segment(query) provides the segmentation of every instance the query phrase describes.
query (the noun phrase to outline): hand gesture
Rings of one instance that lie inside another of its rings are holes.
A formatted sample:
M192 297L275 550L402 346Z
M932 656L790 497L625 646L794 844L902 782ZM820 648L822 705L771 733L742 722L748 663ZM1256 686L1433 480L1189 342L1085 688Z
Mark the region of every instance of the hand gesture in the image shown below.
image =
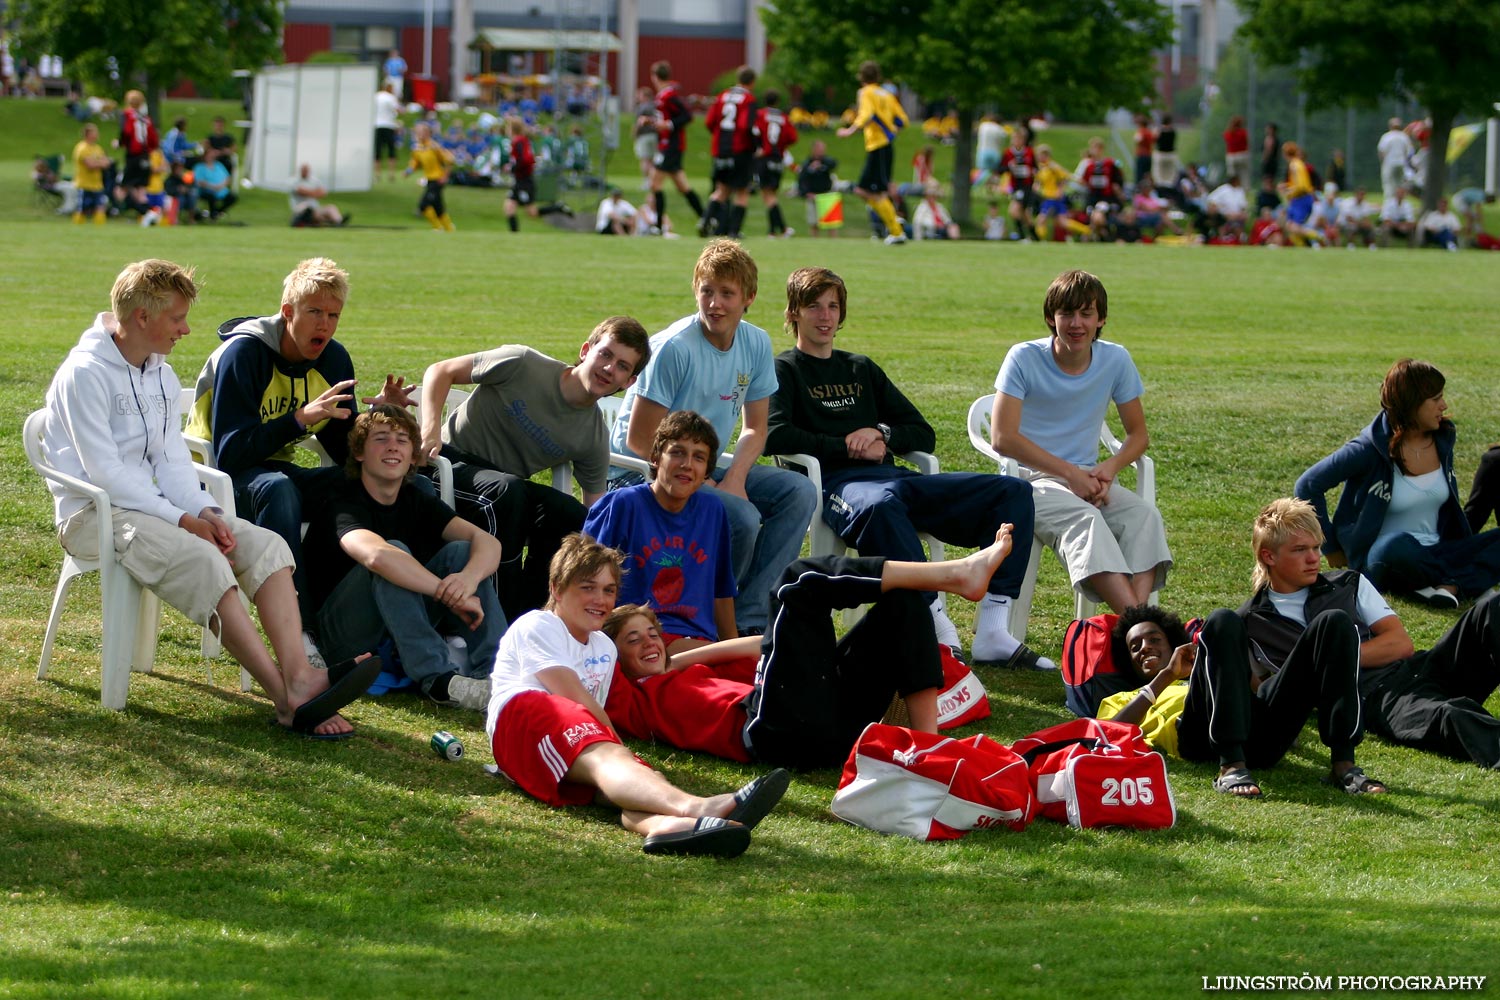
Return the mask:
M1194 665L1196 656L1196 646L1192 643L1187 643L1176 648L1166 668L1173 681L1185 679L1189 676Z
M220 552L226 556L235 549L237 542L230 528L216 510L206 507L196 516L185 514L178 523L182 528L214 545Z
M883 460L886 454L886 446L883 436L877 428L862 428L851 432L845 437L846 451L850 458L879 462Z
M302 427L307 428L328 419L347 419L350 415L350 411L339 404L353 400L349 391L357 382L352 378L336 383L315 399L308 402L295 414L297 421Z
M361 401L367 405L387 404L399 407L412 407L417 404L410 396L420 388L416 383L407 386L403 377L386 374L384 385L378 396L364 397Z
M468 628L475 629L482 623L484 616L478 596L470 595L448 609L463 621Z
M466 599L473 596L478 587L462 573L453 573L441 579L434 593L434 599L445 606L453 610Z

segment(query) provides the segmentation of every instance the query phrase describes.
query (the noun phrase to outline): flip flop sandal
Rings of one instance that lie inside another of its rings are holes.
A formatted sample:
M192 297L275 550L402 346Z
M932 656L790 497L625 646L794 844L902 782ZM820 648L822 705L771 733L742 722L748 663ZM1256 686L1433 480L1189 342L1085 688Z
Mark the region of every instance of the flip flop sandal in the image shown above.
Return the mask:
M723 858L737 857L749 847L751 838L749 828L717 817L704 817L699 819L691 829L670 833L653 835L645 838L642 848L644 853L651 855L708 856Z
M287 735L309 740L330 742L347 740L355 734L353 730L336 733L318 733L312 729L300 730L293 726L281 724L273 715L268 721L270 725L279 729Z
M1359 766L1353 766L1341 776L1325 775L1321 781L1326 784L1341 788L1347 795L1381 794L1389 790L1379 779L1368 776Z
M777 805L789 786L791 775L786 769L777 768L745 785L734 794L735 806L726 818L731 822L738 823L751 830Z
M1263 797L1263 793L1260 789L1258 783L1248 769L1240 768L1228 772L1215 778L1213 782L1213 788L1217 792L1239 798L1254 799ZM1243 792L1238 789L1255 787L1255 792Z
M333 716L367 691L381 671L382 661L377 656L367 656L361 660L345 660L328 668L329 689L296 708L290 729L308 735L314 728Z

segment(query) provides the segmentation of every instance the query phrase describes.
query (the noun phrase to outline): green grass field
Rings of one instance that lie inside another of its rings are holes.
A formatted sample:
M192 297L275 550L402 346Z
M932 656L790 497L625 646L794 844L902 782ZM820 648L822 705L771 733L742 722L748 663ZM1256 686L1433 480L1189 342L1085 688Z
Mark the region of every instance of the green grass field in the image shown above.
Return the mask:
M884 837L843 825L826 811L836 773L802 774L745 857L732 863L647 859L606 809L549 810L483 775L483 719L397 696L353 706L360 737L342 746L301 743L269 731L265 700L238 692L234 668L218 660L209 684L192 629L174 612L164 618L156 677L136 676L125 713L99 708L97 589L86 581L71 600L49 681L33 679L59 561L48 495L20 452L19 427L126 261L157 255L198 266L205 288L173 360L180 377L195 375L221 319L275 308L283 275L301 257L326 253L350 269L354 284L340 333L368 381L390 370L415 378L429 361L510 341L566 356L600 317L624 311L655 330L691 310L689 278L697 241L592 240L531 223L519 238L498 230L499 210L445 238L406 218L402 232L285 230L278 197L246 228L74 227L19 206L1 226L0 455L6 484L0 514L8 570L0 578L0 997L336 996L869 996L1142 997L1196 994L1217 975L1487 975L1497 971L1494 838L1500 778L1471 766L1367 740L1359 760L1394 789L1380 800L1349 800L1317 782L1328 763L1311 727L1280 767L1263 773L1265 802L1230 801L1209 791L1210 767L1171 763L1179 825L1162 833L1080 832L1045 822L937 846ZM1465 483L1484 445L1499 439L1496 259L1484 254L961 244L887 248L859 238L823 243L750 239L763 284L750 316L782 345L783 276L806 263L833 266L850 284L850 315L839 346L875 355L935 424L944 469L985 469L963 433L967 404L990 388L1007 346L1043 334L1039 299L1056 272L1076 265L1099 273L1111 291L1108 337L1129 346L1144 376L1161 506L1177 561L1162 602L1192 615L1241 601L1248 585L1248 520L1267 499L1289 492L1297 474L1369 421L1383 371L1399 356L1423 356L1445 370ZM1006 742L1064 718L1058 678L982 670L994 716L976 728ZM638 749L687 789L708 793L743 783L755 770L658 746ZM1055 657L1071 606L1059 568L1046 560L1028 639ZM1396 602L1419 647L1432 643L1453 618ZM25 161L0 157L0 201L25 207ZM440 761L425 744L435 729L457 732L470 754L457 764Z

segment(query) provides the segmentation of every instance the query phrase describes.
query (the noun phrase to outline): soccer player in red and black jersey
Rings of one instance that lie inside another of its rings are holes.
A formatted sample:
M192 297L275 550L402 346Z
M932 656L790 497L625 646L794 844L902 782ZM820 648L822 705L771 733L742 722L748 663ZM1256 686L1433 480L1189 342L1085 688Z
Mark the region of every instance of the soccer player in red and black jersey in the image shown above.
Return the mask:
M709 110L705 124L711 134L712 177L713 187L707 211L699 225L699 235L718 234L738 238L746 209L757 139L755 132L757 105L751 88L756 78L756 72L748 66L741 66L736 75L737 83L718 95Z
M1123 172L1114 159L1105 155L1105 141L1099 137L1093 137L1088 141L1086 157L1079 165L1074 178L1087 186L1089 193L1089 210L1091 227L1097 235L1106 232L1110 218L1125 202L1124 188L1125 182Z
M507 134L510 138L509 168L513 178L512 188L506 199L503 209L511 232L518 232L517 206L524 206L528 215L532 217L560 212L571 215L571 210L563 203L553 202L545 206L537 205L534 176L535 170L535 153L525 123L516 117L507 121Z
M1011 179L1011 193L1010 216L1018 222L1018 230L1029 242L1037 204L1037 198L1034 188L1036 164L1035 154L1031 144L1031 131L1026 123L1019 121L1011 133L1011 145L1002 156L1001 171L1009 174Z
M690 188L682 165L686 141L685 129L693 117L681 95L679 85L671 79L672 70L669 62L659 61L652 65L652 84L656 92L656 116L654 120L642 117L640 122L653 124L659 135L657 152L653 161L649 183L658 220L665 218L665 198L662 188L665 180L669 177L697 215L704 216L704 207L698 195Z
M786 150L798 140L798 132L779 107L780 95L776 90L770 90L764 96L764 106L759 109L756 116L756 129L758 136L755 169L764 203L768 211L769 235L774 236L791 236L794 232L786 227L779 204L778 193Z

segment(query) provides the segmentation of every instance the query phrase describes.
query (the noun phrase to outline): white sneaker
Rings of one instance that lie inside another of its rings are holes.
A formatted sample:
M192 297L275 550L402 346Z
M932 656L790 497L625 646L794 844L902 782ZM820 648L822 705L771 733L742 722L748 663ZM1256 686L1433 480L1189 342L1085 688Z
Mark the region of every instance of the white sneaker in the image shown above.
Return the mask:
M949 646L957 656L961 650L961 640L956 627L946 614L941 603L935 600L930 609L932 614L936 638L939 644Z
M326 670L328 666L317 646L313 636L310 632L303 631L302 637L303 650L310 665L317 669Z
M782 238L790 238L794 236L797 230L791 227L786 227L782 234Z
M141 217L140 224L141 228L148 228L155 225L160 221L161 214L160 210L152 209Z
M455 703L458 707L477 712L487 712L491 693L490 678L475 678L457 674L449 679L448 687L450 702Z
M907 242L907 237L903 234L892 234L885 237L884 242L887 245L899 245Z

